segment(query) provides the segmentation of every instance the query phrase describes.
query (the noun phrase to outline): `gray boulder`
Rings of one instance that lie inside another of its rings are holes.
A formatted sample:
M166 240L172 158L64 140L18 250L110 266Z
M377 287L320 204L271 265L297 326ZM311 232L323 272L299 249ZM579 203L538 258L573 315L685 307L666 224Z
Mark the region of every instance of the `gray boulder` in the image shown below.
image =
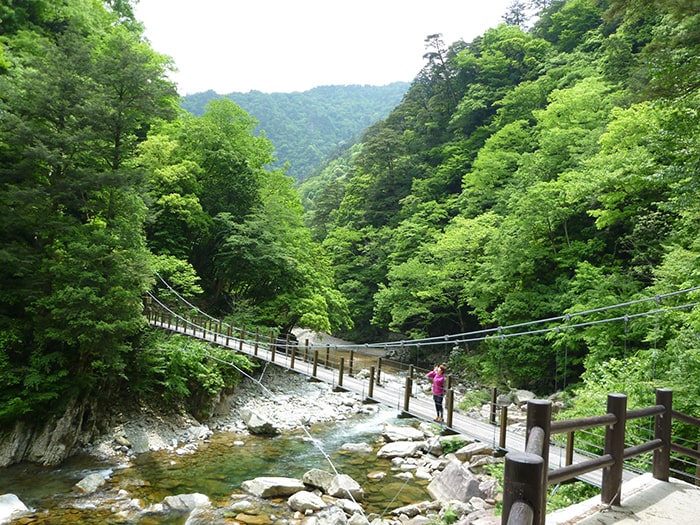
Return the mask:
M480 480L470 472L468 468L462 464L456 462L452 462L447 465L443 471L435 475L427 487L427 491L434 499L444 501L456 500L464 502L468 502L473 497L483 497L480 488Z
M351 477L345 474L339 474L334 477L333 480L328 489L327 494L336 498L350 498L356 501L362 501L364 498L364 492L361 486Z
M242 408L240 412L241 419L252 434L263 435L276 435L280 434L280 430L274 426L271 422L267 420L255 412L248 408Z
M329 506L317 513L306 518L302 521L302 525L348 525L348 518L343 510L335 506Z
M94 473L85 477L78 482L75 486L79 491L85 494L91 494L93 493L106 484L106 479L102 474L98 473Z
M312 487L317 488L327 494L335 475L333 473L320 469L311 469L302 476L303 483Z
M422 431L411 426L405 426L386 424L384 426L383 434L386 439L391 442L404 441L419 441L424 439L424 434Z
M5 494L0 496L0 522L3 523L10 520L12 517L18 513L30 511L25 505L15 494Z
M464 446L453 453L461 462L467 462L477 455L490 455L494 452L492 446L482 442L474 442Z
M206 495L198 493L193 493L191 494L183 494L171 496L167 496L162 502L164 507L167 508L178 511L191 511L198 508L205 508L211 505L209 498Z
M426 441L398 441L396 442L388 443L381 447L377 454L378 457L389 458L389 459L397 457L414 457L422 450L426 448Z
M290 496L287 502L288 505L292 510L301 512L312 511L317 511L323 509L328 505L320 496L308 491L302 490Z
M261 477L251 480L246 480L241 485L242 490L259 497L265 498L282 497L288 497L306 488L303 482L295 478L279 477Z

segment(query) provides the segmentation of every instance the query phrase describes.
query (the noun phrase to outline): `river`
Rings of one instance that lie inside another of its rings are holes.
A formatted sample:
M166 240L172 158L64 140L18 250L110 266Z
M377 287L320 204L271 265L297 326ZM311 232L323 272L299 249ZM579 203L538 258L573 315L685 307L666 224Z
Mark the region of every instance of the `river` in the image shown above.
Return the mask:
M230 504L232 493L238 492L243 481L262 476L279 476L301 478L304 472L312 468L331 470L330 459L338 472L349 475L361 484L365 493L364 512L382 514L403 505L431 499L425 489L427 482L414 479L408 481L395 477L390 460L377 458L376 452L384 423L410 424L410 420L397 420L395 410L381 407L375 414L358 416L348 421L320 424L308 429L308 434L301 430L271 438L218 432L201 444L194 453L179 455L172 451L157 451L137 455L130 465L109 464L90 456L75 456L55 469L24 463L5 468L0 479L0 494L13 493L35 512L32 517L14 522L46 525L61 524L101 524L132 523L141 525L185 523L181 514L162 515L144 514L125 520L124 516L116 516L99 495L80 495L73 486L88 474L99 472L109 475L108 491L122 489L123 498L137 498L146 507L160 502L168 495L195 493L206 494L215 506ZM344 443L368 443L373 446L374 453L350 453L340 450ZM369 480L368 472L386 471L386 478L377 481Z

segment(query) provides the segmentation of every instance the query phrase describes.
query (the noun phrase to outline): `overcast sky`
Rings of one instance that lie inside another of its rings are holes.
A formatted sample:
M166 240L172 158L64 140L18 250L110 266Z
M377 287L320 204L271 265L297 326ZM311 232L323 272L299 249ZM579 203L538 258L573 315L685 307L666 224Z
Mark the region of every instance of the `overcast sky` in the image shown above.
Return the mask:
M362 84L383 85L397 81L412 81L423 66L424 40L429 34L442 33L446 45L462 38L468 42L499 23L511 0L345 0L138 0L135 17L146 25L146 35L155 50L172 57L179 71L172 76L181 95L213 90L220 94L251 91L278 92L304 91L320 85Z

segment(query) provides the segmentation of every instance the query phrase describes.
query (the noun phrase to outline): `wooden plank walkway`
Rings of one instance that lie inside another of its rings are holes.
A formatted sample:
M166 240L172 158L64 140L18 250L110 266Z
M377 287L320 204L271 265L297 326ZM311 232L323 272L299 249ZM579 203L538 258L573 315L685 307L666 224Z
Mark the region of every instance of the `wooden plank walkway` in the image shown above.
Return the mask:
M291 353L270 350L265 342L256 344L202 328L186 328L156 319L148 320L152 326L205 341L266 361L295 372L323 381L336 387L357 393L365 400L380 403L397 410L398 415L428 421L433 421L435 410L432 398L417 391L414 383L408 401L408 410L405 410L405 385L396 379L384 380L386 374L382 374L382 380L379 385L373 384L373 395L369 398L370 382L367 378L344 374L341 379L338 369L322 365L318 360L315 375L313 361L303 359L298 349L293 359ZM500 428L487 422L469 417L461 412L453 411L451 426L446 431L462 434L491 445L495 450L499 448ZM525 451L525 435L506 429L505 451ZM565 450L553 443L550 447L549 460L550 469L565 466ZM597 470L580 476L581 480L598 487L602 485L602 470ZM626 481L636 478L638 474L624 469L622 479ZM577 463L591 458L574 453L573 463Z

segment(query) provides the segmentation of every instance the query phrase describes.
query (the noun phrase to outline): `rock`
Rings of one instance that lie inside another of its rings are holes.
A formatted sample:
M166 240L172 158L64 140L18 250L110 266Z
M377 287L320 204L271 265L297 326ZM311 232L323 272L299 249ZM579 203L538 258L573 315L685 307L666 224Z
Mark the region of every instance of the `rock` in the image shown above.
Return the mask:
M348 525L348 520L346 515L343 510L335 506L329 506L314 515L308 517L301 521L302 525Z
M424 433L420 430L410 426L404 426L388 424L384 425L383 435L389 442L406 441L419 441L424 439Z
M0 523L3 523L12 519L13 515L22 512L28 512L29 510L23 502L14 494L5 494L0 496Z
M381 447L377 454L378 457L390 458L401 457L411 457L416 455L427 446L425 441L398 441L396 442L388 443Z
M449 463L441 473L435 475L433 479L427 487L427 491L434 499L447 501L453 500L468 502L473 496L482 497L482 493L479 487L480 483L479 479L472 474L466 466L458 463Z
M268 525L272 523L272 520L268 517L264 515L260 514L256 515L246 514L238 514L235 518L236 521L245 523L249 525Z
M280 497L287 497L306 488L303 482L295 478L279 477L261 477L251 480L246 480L241 485L242 490L259 497L265 498Z
M443 455L444 451L442 446L442 442L443 436L434 436L427 440L426 445L426 452L435 456L439 456Z
M173 496L167 496L162 503L165 508L180 511L191 511L197 508L205 508L211 505L209 498L206 495L198 493L194 493L190 494L181 494Z
M348 520L348 525L368 525L369 523L368 519L360 512L354 512Z
M333 497L340 498L345 498L350 497L356 501L362 501L364 498L364 492L361 486L356 481L346 474L339 474L333 478L333 480L327 490L327 494Z
M333 473L320 469L311 469L304 474L302 478L303 483L319 489L326 493L331 485L335 476Z
M256 508L255 504L248 499L244 499L236 502L229 506L229 509L235 512L248 512Z
M438 502L434 502L424 501L419 503L397 508L392 511L392 514L396 516L404 515L410 518L426 513L429 511L439 511L442 505Z
M537 398L533 392L525 390L516 390L513 394L514 403L520 406L525 405L529 400Z
M358 513L363 513L363 510L360 504L354 501L347 499L342 498L335 500L334 504L343 510L346 514L350 515Z
M460 461L465 462L470 461L473 456L478 455L491 455L493 452L493 448L489 445L485 443L481 442L475 442L467 445L461 448L454 452L454 454Z
M273 424L254 411L248 408L242 408L240 411L240 415L245 425L251 433L261 435L276 435L280 434L280 430L276 428Z
M162 447L155 446L151 447L151 443L147 432L141 429L134 428L128 430L127 435L125 439L130 443L134 453L139 454L147 452L152 448L155 450Z
M373 450L372 446L366 443L347 443L341 446L341 450L344 451L356 453L371 453Z
M81 492L85 494L91 494L93 493L106 484L106 479L102 474L98 473L94 473L85 477L74 486Z
M302 490L289 497L287 503L290 508L295 511L306 512L307 510L316 511L326 508L327 504L320 496L308 491Z

